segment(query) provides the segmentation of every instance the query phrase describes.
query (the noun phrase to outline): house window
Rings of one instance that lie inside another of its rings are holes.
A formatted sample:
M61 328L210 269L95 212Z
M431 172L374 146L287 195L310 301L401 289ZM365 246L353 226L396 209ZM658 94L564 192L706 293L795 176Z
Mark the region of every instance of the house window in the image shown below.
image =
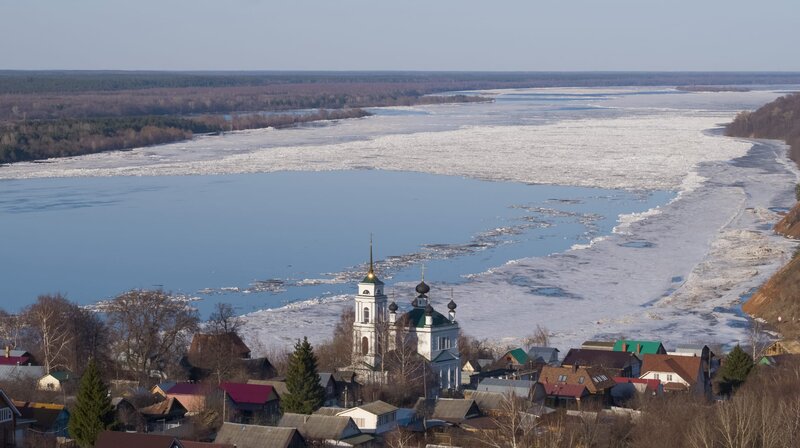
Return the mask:
M654 373L653 375L654 379L659 380L660 378L659 379L659 375L658 373Z
M672 374L667 374L667 381L672 381Z
M369 323L369 309L368 307L364 307L363 312L363 323Z
M365 419L363 418L352 417L356 425L360 428L364 427L365 425Z
M0 410L0 423L2 423L10 421L13 419L13 415L11 409L9 408L3 408L1 409Z
M580 376L578 380L579 385L580 384L584 384L585 378L584 376Z
M369 352L369 340L365 335L363 338L362 336L361 347L362 355L367 355Z
M567 375L559 375L558 380L558 382L566 382L567 378Z

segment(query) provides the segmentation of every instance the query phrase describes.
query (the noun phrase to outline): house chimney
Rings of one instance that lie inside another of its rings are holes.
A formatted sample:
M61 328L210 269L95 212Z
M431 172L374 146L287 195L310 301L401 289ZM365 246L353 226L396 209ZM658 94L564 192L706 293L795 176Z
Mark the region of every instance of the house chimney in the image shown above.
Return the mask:
M638 344L637 342L636 349L636 353L639 354L641 353L641 344Z
M623 352L627 352L628 346L628 344L624 342L623 342L621 347Z

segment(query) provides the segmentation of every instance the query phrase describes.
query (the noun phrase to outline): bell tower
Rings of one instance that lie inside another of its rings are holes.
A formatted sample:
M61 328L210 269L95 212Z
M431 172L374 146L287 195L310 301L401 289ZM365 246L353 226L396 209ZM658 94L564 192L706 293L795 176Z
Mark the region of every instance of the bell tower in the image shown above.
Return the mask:
M361 363L374 370L381 370L382 339L382 328L387 322L387 297L384 293L384 284L376 275L374 271L372 240L370 237L370 252L369 269L363 280L358 283L358 290L355 300L355 317L353 325L353 340L354 344L352 361L354 365Z

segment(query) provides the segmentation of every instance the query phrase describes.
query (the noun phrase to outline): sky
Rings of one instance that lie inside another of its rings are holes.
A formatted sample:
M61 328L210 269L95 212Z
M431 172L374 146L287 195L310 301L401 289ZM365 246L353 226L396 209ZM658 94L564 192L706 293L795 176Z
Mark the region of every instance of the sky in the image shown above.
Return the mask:
M800 2L796 0L524 0L280 0L0 0L0 69L229 70L320 70L599 71L800 71L797 31L800 27Z

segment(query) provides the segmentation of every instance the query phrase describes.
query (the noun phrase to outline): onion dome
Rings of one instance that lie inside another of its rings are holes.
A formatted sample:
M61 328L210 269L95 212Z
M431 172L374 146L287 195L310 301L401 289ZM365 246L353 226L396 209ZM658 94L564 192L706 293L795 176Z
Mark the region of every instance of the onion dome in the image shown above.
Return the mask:
M398 305L393 301L388 307L388 308L391 313L395 313L398 309Z
M432 316L434 312L434 310L430 303L425 307L425 315L430 316Z
M422 296L424 296L430 291L430 287L423 280L415 288L416 292Z
M454 311L455 310L457 306L455 302L451 299L452 300L448 303L447 307L449 310Z

